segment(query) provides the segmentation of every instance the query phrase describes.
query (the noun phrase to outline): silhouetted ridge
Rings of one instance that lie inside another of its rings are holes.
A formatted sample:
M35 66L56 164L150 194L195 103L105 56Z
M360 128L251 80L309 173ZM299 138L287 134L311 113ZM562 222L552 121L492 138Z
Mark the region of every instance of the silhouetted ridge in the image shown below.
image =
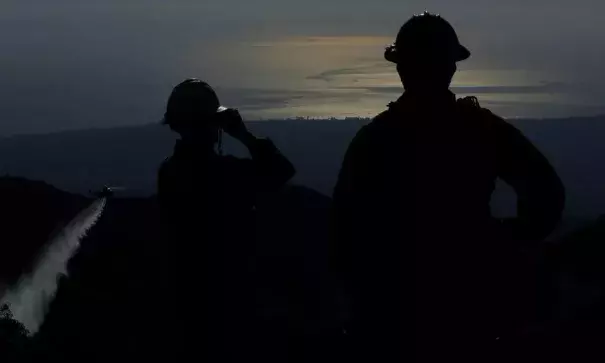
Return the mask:
M0 254L0 281L11 283L30 267L34 257L43 245L81 210L90 203L90 199L82 196L62 191L44 182L27 180L28 179L6 176L0 178L0 220L2 224L2 241L0 242L3 253Z
M36 345L52 356L77 361L94 357L99 359L113 357L118 352L128 359L128 352L137 352L132 358L151 357L164 353L169 354L171 344L177 344L181 336L172 331L172 299L186 292L176 289L174 279L179 277L167 257L172 246L170 241L162 240L159 231L159 211L155 198L110 198L99 221L82 241L82 246L68 266L69 277L61 280L56 299L51 305L49 313L36 339ZM304 187L287 186L258 206L256 223L259 237L256 252L255 288L258 292L258 314L260 319L258 344L270 344L271 348L287 354L288 344L306 344L307 353L314 348L316 353L335 348L333 338L339 330L335 283L328 272L328 217L330 198ZM133 329L121 329L122 324L127 321ZM259 336L272 337L265 342ZM202 243L194 238L191 243ZM191 276L194 280L203 276Z

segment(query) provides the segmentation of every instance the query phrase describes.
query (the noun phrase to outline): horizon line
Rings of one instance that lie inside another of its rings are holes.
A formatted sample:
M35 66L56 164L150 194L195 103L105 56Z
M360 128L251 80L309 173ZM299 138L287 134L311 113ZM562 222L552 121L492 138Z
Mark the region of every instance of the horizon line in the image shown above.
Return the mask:
M155 126L165 126L158 122L148 122L144 123L125 125L106 126L82 128L67 128L51 131L43 131L25 133L23 132L10 133L4 134L0 133L0 139L7 139L16 137L31 136L40 136L66 133L104 131L119 129L137 128ZM375 117L355 116L324 117L310 116L293 116L282 118L253 118L243 121L246 123L269 122L300 121L320 122L335 121L370 121ZM523 116L501 117L506 120L525 121L557 121L573 119L583 120L605 118L605 114L596 114L588 116L571 116L549 117L531 117Z

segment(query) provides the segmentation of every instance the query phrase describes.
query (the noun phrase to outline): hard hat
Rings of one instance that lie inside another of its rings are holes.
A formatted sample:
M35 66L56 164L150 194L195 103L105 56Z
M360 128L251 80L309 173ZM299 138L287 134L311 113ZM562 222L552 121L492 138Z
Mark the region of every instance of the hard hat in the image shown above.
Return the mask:
M395 43L387 48L385 52L385 58L389 61L395 63L399 63L408 59L420 61L441 59L456 62L465 60L469 58L471 54L467 48L460 44L457 34L451 24L439 15L432 14L427 11L419 15L415 15L402 26L397 36Z
M198 79L192 78L184 81L174 88L169 98L165 114L162 123L173 126L180 124L194 121L201 118L212 116L227 109L221 105L217 95L210 85Z

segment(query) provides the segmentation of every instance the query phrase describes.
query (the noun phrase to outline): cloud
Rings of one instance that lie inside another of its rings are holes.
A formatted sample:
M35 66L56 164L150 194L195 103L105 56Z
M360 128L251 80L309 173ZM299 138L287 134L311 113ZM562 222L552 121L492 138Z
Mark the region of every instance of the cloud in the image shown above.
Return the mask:
M293 90L289 89L256 89L252 88L242 89L220 89L221 100L225 105L237 108L249 119L255 118L290 117L303 116L320 117L369 116L374 115L384 108L393 98L386 95L369 93L364 89L348 89L344 90L330 89Z
M587 87L577 84L549 81L532 80L525 77L519 77L514 73L520 73L513 71L487 72L479 70L466 70L461 84L454 81L452 88L456 93L473 94L515 94L577 92ZM346 67L329 69L309 76L305 79L316 81L325 81L329 87L338 89L365 88L369 91L385 93L401 92L401 87L394 68L391 63L374 61L358 65Z
M452 89L455 93L468 94L517 94L540 93L558 93L567 91L571 89L570 85L558 82L544 82L537 85L511 86L500 86L496 85L480 86L453 86Z
M311 104L318 102L327 102L331 100L348 101L353 101L362 96L359 93L352 90L348 91L326 90L303 90L281 89L259 89L249 88L247 89L230 89L220 90L221 98L227 100L235 107L250 111L261 111L266 109L285 108L296 102Z
M307 77L308 80L321 80L326 82L330 82L334 81L337 77L346 76L360 76L377 75L382 74L386 71L391 71L392 66L385 62L381 63L376 63L365 65L360 66L336 69L327 70L318 74L312 75Z
M476 86L452 86L450 89L457 94L531 94L554 93L562 93L571 91L576 89L579 87L558 82L546 82L537 85L517 86L500 86L496 85ZM369 92L390 94L402 92L402 87L382 86L372 86L363 88Z
M354 102L368 98L394 98L403 92L402 86L357 86L348 84L344 86L316 89L304 89L300 90L283 88L269 89L246 88L218 89L221 98L229 105L251 111L262 111L267 109L286 108L295 104L301 104L312 105L318 103L324 104L330 102ZM544 83L537 85L525 86L455 86L451 88L454 93L463 95L470 94L476 95L487 94L537 94L562 92L574 88L566 84L556 82ZM359 68L344 68L325 72L319 75L315 75L313 79L329 79L334 76L346 74L355 74Z
M239 108L248 117L255 118L303 116L345 116L355 114L362 116L371 116L381 111L391 101L395 100L404 90L401 86L359 86L348 83L339 87L331 83L329 87L299 90L284 88L267 89L253 88L237 88L220 90L221 97L228 101L227 105ZM583 87L579 85L557 82L543 82L535 85L519 86L458 86L452 87L453 92L459 95L479 95L482 104L505 117L527 116L532 117L546 116L551 117L576 114L580 115L600 113L603 108L580 103L567 96L553 98L549 95L565 95ZM358 71L358 66L323 72L322 77L328 78L344 74L352 74Z
M354 47L382 47L392 42L392 38L383 36L353 36L350 35L346 36L297 36L274 40L253 42L251 46L264 47L341 47L347 48Z

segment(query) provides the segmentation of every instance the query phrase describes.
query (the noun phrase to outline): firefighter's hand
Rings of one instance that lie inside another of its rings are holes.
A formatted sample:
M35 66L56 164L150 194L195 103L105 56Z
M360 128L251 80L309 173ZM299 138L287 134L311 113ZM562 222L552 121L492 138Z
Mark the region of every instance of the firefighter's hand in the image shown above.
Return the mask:
M248 137L250 133L245 125L241 116L238 110L234 109L228 109L220 113L221 123L221 127L226 133L235 138L239 140L244 139Z

